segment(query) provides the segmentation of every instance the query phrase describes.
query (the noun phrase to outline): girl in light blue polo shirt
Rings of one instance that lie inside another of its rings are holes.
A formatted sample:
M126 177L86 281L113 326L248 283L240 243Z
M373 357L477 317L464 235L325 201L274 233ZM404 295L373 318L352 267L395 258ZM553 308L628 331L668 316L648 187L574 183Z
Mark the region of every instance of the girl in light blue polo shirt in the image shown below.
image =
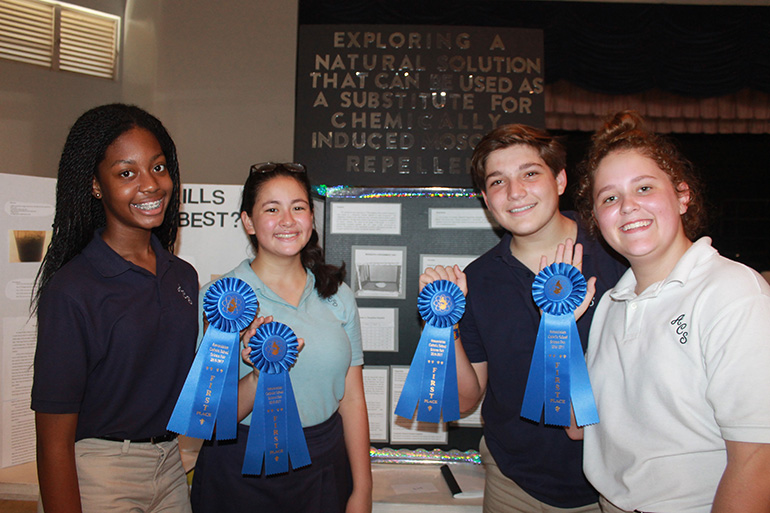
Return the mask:
M239 428L236 442L211 442L204 445L199 455L194 475L191 499L195 513L220 513L248 511L246 510L315 513L371 511L372 480L369 459L369 432L362 376L363 354L359 319L353 293L343 281L344 269L325 264L313 222L313 205L310 195L310 185L304 166L294 163L253 165L244 187L240 217L255 250L255 258L244 262L224 276L238 278L251 285L259 302L258 316L266 322L273 320L286 324L304 341L304 346L291 370L291 381L312 463L308 466L277 475L246 476L241 474L258 374L254 368L241 362L239 392Z

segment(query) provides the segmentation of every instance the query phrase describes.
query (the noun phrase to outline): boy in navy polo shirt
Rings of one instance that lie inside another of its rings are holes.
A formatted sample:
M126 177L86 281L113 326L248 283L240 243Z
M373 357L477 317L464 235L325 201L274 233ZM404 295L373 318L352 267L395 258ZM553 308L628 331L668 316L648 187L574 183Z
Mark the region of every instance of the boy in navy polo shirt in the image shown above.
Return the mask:
M459 337L456 341L458 381L461 411L472 409L483 396L484 435L480 450L486 470L484 513L509 512L599 512L597 494L582 473L582 443L568 439L563 428L530 421L520 416L522 403L540 319L540 314L532 298L532 284L544 258L549 264L562 259L557 250L571 254L574 242L574 263L588 277L596 277L596 292L599 296L613 286L626 267L611 256L581 226L575 213L559 211L559 199L566 187L566 149L546 132L523 125L504 125L487 134L476 147L472 159L472 176L490 212L506 232L499 244L467 266L464 273L457 267L427 269L420 279L421 287L437 279L448 279L457 283L467 295L465 313L459 325ZM584 351L594 307L592 303L577 324Z

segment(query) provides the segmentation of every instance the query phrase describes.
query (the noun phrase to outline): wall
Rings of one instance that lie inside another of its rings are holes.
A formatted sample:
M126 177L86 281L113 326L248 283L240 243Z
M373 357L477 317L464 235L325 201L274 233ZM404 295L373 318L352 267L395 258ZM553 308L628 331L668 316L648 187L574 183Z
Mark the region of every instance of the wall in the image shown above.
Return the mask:
M233 0L223 3L198 0L74 0L76 4L116 14L125 14L120 76L115 82L67 73L56 73L34 66L0 60L0 172L54 177L61 149L70 126L83 111L98 104L119 101L138 104L161 118L178 145L183 182L241 184L250 164L263 160L291 160L293 144L297 0Z
M120 83L96 78L61 72L53 72L41 67L8 61L0 59L0 172L51 177L55 176L59 156L69 128L80 113L94 105L120 99ZM76 3L82 6L120 15L123 10L124 0L84 0Z
M297 27L297 0L239 0L219 3L206 0L164 0L157 24L158 52L154 110L167 126L178 145L183 180L189 183L243 184L251 164L268 160L291 161L293 147L295 74ZM140 0L151 5L154 0Z

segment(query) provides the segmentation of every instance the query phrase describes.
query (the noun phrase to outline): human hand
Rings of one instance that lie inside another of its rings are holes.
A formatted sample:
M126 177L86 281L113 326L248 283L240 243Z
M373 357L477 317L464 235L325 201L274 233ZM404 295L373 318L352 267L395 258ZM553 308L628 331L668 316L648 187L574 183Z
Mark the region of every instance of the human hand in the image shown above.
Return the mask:
M246 329L241 332L241 339L243 346L242 353L241 355L244 362L251 366L253 366L250 356L251 350L249 343L250 339L255 335L257 329L264 324L273 322L273 316L268 316L266 317L256 317L252 323ZM305 342L303 338L297 338L298 346L297 350L299 354L304 347ZM256 368L254 372L258 372Z
M372 510L372 494L371 490L365 491L359 491L354 488L354 489L346 504L346 513L370 513Z
M249 345L249 341L255 334L257 329L264 324L274 321L272 316L261 317L257 316L245 330L241 331L240 336L243 347L241 354L242 360L248 365L253 366L250 356L251 349Z
M419 292L421 292L426 285L438 280L446 280L456 284L461 290L464 295L467 295L468 290L466 276L457 264L451 267L439 266L431 268L426 268L423 274L420 275L419 280Z
M563 263L575 266L582 274L583 250L582 243L574 244L573 239L567 238L564 244L559 244L556 251L554 263ZM594 297L596 290L596 277L591 277L587 279L586 288L586 294L582 302L575 311L575 319L578 320L586 312ZM540 270L544 269L548 264L547 255L542 255L540 262Z

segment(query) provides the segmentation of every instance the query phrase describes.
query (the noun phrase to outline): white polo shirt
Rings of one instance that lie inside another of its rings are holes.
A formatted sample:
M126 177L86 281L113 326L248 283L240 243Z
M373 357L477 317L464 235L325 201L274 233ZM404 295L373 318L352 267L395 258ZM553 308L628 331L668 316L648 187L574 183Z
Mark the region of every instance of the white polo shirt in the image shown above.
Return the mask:
M627 271L614 288L603 296L593 317L586 360L601 422L585 428L584 472L596 489L618 507L628 510L683 513L710 512L716 489L726 464L725 440L770 444L770 286L756 271L719 255L706 236L693 244L664 281L653 284L637 296L634 292L636 281L632 271Z

